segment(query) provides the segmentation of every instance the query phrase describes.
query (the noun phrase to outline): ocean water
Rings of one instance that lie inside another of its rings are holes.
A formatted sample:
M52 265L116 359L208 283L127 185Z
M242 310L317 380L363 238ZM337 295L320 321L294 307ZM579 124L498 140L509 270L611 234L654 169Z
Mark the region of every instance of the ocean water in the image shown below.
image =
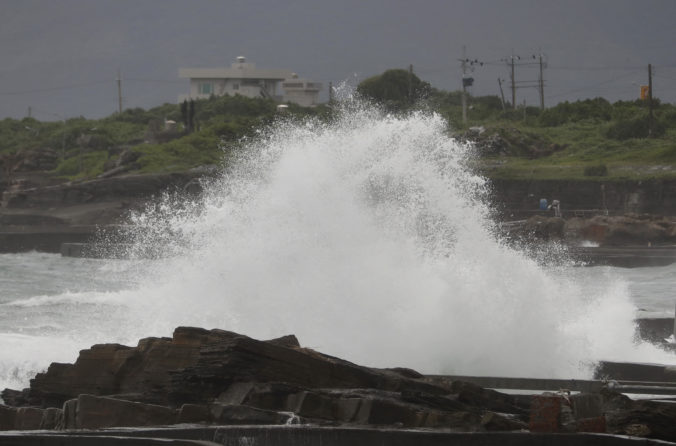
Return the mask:
M47 253L0 254L0 387L23 388L32 376L53 361L73 362L78 351L95 343L114 342L135 345L139 337L170 336L175 326L188 325L231 330L261 339L295 333L303 345L365 365L381 367L405 366L429 373L546 377L590 377L597 360L673 362L675 357L651 345L634 341L633 319L640 315L673 315L674 267L627 270L575 267L558 251L554 263L544 255L539 260L501 240L491 216L485 181L466 167L473 149L448 137L444 120L432 114L414 114L400 119L354 104L334 122L281 122L261 133L231 157L229 166L220 179L207 185L202 199L167 196L133 217L124 241L128 243L130 260L69 259Z

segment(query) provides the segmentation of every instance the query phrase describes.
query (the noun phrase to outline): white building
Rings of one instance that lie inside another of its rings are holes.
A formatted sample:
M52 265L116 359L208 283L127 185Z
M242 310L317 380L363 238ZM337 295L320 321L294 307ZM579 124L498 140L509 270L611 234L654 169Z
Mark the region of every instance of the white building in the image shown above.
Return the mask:
M319 91L322 89L322 84L306 79L298 78L297 74L293 73L290 79L288 79L282 82L282 88L284 92L284 102L290 102L298 104L302 106L313 106L318 104Z
M279 70L257 69L255 64L246 61L245 57L240 56L229 68L179 68L179 77L190 79L189 94L179 96L179 102L186 100L207 98L213 95L220 96L237 94L252 98L262 97L274 99L279 102L292 102L304 106L313 106L318 104L318 96L323 84L299 78L295 73L287 70Z

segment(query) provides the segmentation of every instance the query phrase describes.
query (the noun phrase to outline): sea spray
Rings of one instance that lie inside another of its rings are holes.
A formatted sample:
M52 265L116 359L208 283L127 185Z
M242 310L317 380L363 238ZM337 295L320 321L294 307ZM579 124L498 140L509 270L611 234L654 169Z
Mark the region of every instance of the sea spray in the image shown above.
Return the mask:
M223 175L206 186L202 199L191 199L168 195L135 216L126 240L132 243L130 254L151 259L136 260L128 289L98 294L108 305L89 308L93 315L104 311L105 316L79 321L77 336L65 328L59 335L83 349L96 342L134 343L140 337L169 335L176 326L189 325L230 330L263 339L295 332L303 345L365 365L385 367L406 366L423 372L536 377L589 377L596 360L604 359L661 361L667 355L648 345L636 345L633 338L635 310L625 283L613 277L598 277L599 287L571 279L570 269L565 266L546 267L501 239L492 220L486 180L466 168L473 148L449 137L446 122L436 114L416 113L402 117L355 105L331 121L279 122L230 153ZM86 309L90 298L84 293L76 308Z
M472 148L449 137L445 121L437 115L420 113L398 118L367 108L356 108L342 114L335 122L280 123L243 148L223 177L208 189L198 211L172 216L173 202L169 200L139 220L135 230L144 237L155 232L158 224L176 236L166 259L153 263L153 280L136 292L140 298L130 303L134 314L153 314L152 319L137 322L153 333L165 333L180 324L225 328L260 338L296 333L305 345L358 362L376 366L404 365L428 372L539 376L588 376L596 359L623 356L623 360L652 348L634 346L633 323L634 309L621 282L603 289L587 289L566 277L544 269L537 262L502 242L495 232L486 195L486 181L466 167ZM150 237L144 243L157 246L157 241Z

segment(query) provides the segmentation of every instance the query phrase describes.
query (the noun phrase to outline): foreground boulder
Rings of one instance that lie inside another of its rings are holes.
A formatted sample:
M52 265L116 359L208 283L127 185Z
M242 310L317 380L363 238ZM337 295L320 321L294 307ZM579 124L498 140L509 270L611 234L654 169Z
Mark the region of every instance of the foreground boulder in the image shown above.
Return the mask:
M175 423L177 414L176 410L167 407L156 405L145 404L117 399L82 394L77 399L66 402L63 411L62 422L58 427L65 429L95 429L122 426L146 426L169 425Z
M670 440L676 440L676 406L661 403L633 401L618 393L568 395L563 393L534 396L531 402L465 382L451 380L446 377L426 377L410 369L379 369L364 367L302 347L293 335L263 342L229 331L178 327L171 338L149 338L141 340L136 347L108 344L97 345L82 351L74 364L55 363L32 380L30 388L20 391L5 389L1 394L7 406L0 406L0 430L75 429L163 426L178 424L255 425L311 424L318 426L359 426L448 430L468 432L506 431L526 431L548 433L583 432L612 433Z
M177 423L254 424L316 423L439 428L455 428L468 431L480 431L524 427L525 411L511 397L468 384L440 383L428 382L421 374L409 369L376 369L361 366L302 347L293 335L264 342L228 331L178 327L171 338L146 338L133 347L116 344L101 344L82 351L74 364L52 363L46 372L36 375L29 388L19 391L6 389L2 394L4 401L16 407L0 408L0 429L33 429L55 427L70 429L162 425ZM497 412L513 414L510 420Z
M415 390L441 394L448 390L400 374L396 371L372 369L299 347L296 338L267 341L259 341L228 331L178 327L171 338L149 338L141 340L136 347L108 344L97 345L82 351L74 364L52 363L45 373L38 374L31 382L31 388L20 393L6 390L2 394L5 401L12 400L18 405L30 405L44 407L61 407L64 402L81 394L122 396L133 401L177 407L186 403L208 403L237 382L281 382L311 388L372 388L392 391Z

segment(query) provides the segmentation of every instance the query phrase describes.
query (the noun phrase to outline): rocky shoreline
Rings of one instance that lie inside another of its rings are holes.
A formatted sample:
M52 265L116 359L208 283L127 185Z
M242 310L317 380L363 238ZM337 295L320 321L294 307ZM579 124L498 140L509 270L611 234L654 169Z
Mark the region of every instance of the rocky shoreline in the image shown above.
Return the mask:
M35 250L46 252L60 253L62 243L88 243L101 231L114 232L118 226L126 223L127 216L133 211L143 209L146 203L165 193L189 195L197 193L201 190L201 182L213 177L216 171L210 167L177 173L113 176L78 182L68 182L56 184L36 185L19 183L3 192L0 208L0 253L11 253Z
M260 341L233 332L186 327L178 327L171 338L145 338L134 347L115 344L101 344L82 351L74 364L52 363L46 372L35 375L27 389L1 391L5 406L0 406L0 431L49 431L61 435L93 435L112 428L143 428L180 425L203 429L209 426L280 426L295 425L319 428L381 429L406 432L412 431L440 432L544 434L563 433L603 433L676 441L676 404L656 401L634 401L604 385L596 393L551 392L525 397L497 392L466 381L437 376L425 376L411 369L376 369L362 366L303 347L293 335L267 341ZM19 444L62 444L58 443L33 443L10 436ZM4 443L5 434L0 433L0 445Z

